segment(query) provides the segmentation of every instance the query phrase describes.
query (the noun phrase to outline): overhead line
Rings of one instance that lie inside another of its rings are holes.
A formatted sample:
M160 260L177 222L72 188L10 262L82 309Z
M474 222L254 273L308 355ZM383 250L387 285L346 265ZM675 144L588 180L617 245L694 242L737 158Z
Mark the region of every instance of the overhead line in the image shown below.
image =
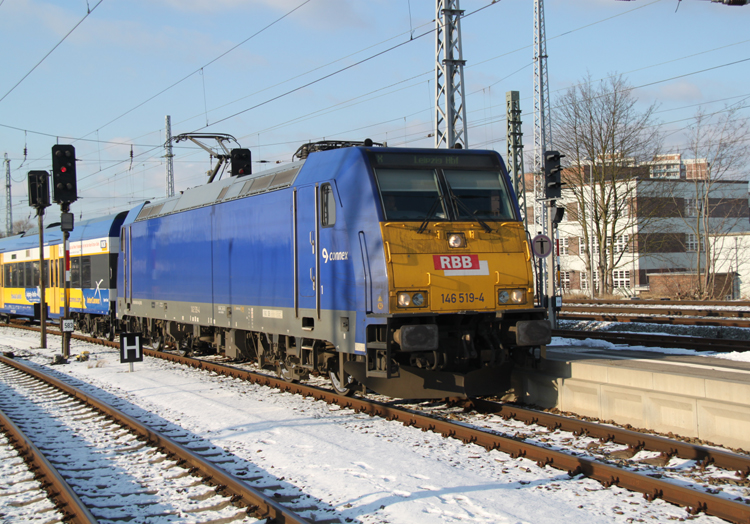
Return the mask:
M65 36L35 65L0 99L0 103L13 91L46 59L76 28L80 26L83 21L105 0L100 0L93 8L89 9L87 13Z
M169 90L181 83L202 70L206 67L214 63L248 41L262 33L311 1L312 0L305 0L305 1L261 29L252 35L202 66L149 98L98 128L99 129L106 127L116 121L139 108Z

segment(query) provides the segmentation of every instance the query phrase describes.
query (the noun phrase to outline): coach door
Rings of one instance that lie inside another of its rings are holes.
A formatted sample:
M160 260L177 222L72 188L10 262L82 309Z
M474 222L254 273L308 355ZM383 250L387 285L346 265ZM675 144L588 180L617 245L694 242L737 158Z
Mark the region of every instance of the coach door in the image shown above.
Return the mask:
M132 283L131 236L131 230L130 226L123 226L121 230L121 241L120 250L123 262L123 276L122 274L123 287L122 291L125 310L130 309L130 303L132 299Z
M61 272L62 268L62 259L64 255L62 244L50 246L49 256L50 274L50 291L52 296L48 298L50 305L50 315L55 317L59 316L63 301L62 291L64 272Z
M312 328L314 324L314 318L320 318L320 298L319 294L320 278L320 269L318 264L319 240L319 228L317 218L317 198L318 184L314 186L306 186L296 189L293 194L294 233L295 239L295 313L298 318L303 317L302 326Z

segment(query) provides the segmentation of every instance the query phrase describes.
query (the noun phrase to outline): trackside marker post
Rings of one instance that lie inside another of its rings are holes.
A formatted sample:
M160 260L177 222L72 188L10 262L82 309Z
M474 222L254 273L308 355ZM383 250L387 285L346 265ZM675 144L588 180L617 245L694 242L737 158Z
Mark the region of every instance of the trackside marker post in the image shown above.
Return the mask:
M142 337L141 333L120 333L120 359L121 363L129 363L129 371L134 372L133 362L143 362Z

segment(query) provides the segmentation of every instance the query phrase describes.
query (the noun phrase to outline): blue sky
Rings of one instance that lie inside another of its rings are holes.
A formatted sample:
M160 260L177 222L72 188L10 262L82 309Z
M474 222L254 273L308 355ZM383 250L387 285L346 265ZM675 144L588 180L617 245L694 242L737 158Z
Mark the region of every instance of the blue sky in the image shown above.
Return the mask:
M0 0L0 52L3 64L0 85L0 154L7 153L12 167L13 220L30 216L26 193L27 171L51 168L50 146L58 142L76 145L80 200L71 207L79 219L131 208L140 200L157 198L165 194L164 118L171 115L173 135L192 131L230 133L252 152L256 172L280 161L288 162L299 145L310 140L335 139L387 141L390 146L432 147L434 83L434 0L102 0ZM597 80L618 72L633 86L641 108L658 103L658 117L668 134L667 151L676 151L685 144L684 129L699 106L713 112L729 104L750 104L750 6L734 7L697 0L640 0L546 0L545 7L550 92L553 107L556 97L588 75ZM533 147L533 2L529 0L461 0L462 26L470 146L496 149L505 155L505 92L511 89L521 92L526 152ZM208 154L182 143L175 150L175 184L177 191L203 183L209 164ZM32 68L94 7L93 12L31 73ZM57 207L48 209L48 221L57 220ZM4 231L5 200L0 201Z

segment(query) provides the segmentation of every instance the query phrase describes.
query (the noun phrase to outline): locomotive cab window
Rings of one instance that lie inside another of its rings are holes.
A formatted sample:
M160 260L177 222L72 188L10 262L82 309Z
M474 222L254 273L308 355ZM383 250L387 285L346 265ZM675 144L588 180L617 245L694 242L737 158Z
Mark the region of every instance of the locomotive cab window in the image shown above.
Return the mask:
M440 220L445 219L446 213L439 189L437 174L434 170L383 169L377 169L376 174L381 193L383 209L386 220L423 220L427 218L434 220Z
M453 221L477 221L488 229L484 221L502 221L517 220L513 197L499 163L492 155L412 154L391 153L387 154L374 154L370 157L380 192L381 202L386 220Z
M332 227L336 221L336 204L333 189L330 183L325 183L320 187L321 211L321 223L322 227Z
M507 189L499 172L453 170L445 170L445 176L452 193L455 197L454 202L456 215L458 220L473 220L477 219L494 220L515 220L515 213Z

